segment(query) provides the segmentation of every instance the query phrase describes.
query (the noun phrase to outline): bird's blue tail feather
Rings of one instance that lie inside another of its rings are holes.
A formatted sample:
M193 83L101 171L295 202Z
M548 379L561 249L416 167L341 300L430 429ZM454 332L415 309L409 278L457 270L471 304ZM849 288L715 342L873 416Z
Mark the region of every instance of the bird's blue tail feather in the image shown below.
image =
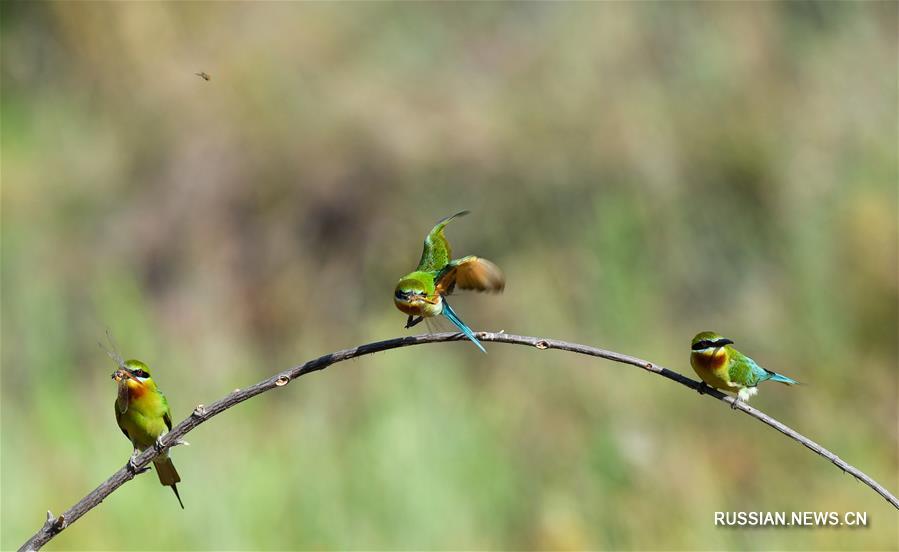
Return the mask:
M769 372L770 376L769 380L784 383L790 385L794 385L800 383L795 380L777 373Z
M452 322L456 326L460 329L462 333L478 347L482 352L486 353L485 349L468 326L460 320L456 314L444 298L443 305L442 314Z

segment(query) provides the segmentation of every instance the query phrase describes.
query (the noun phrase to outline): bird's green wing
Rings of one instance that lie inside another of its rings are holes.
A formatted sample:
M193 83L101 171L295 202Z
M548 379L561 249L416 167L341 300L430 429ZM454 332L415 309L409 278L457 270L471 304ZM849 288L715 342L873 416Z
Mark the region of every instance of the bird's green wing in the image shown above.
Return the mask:
M131 441L130 435L128 433L122 425L121 420L122 414L119 406L118 401L114 401L114 407L115 415L117 424L125 436Z
M417 270L422 271L434 272L442 269L450 262L451 256L451 251L450 246L443 233L445 226L456 217L467 215L469 211L461 211L439 221L429 233L425 239L421 258Z
M163 405L163 420L169 431L172 429L171 411L166 399L164 395L160 391L160 399Z
M762 368L752 359L734 349L731 354L732 356L729 370L729 374L731 381L747 387L752 387L769 378L768 371Z

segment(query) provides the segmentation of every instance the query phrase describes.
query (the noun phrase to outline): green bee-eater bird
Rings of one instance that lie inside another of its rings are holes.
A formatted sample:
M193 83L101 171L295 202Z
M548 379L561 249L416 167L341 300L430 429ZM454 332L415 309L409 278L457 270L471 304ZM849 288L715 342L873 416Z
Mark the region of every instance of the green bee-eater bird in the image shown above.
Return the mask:
M139 360L124 360L116 353L108 352L120 367L110 376L118 383L118 395L115 402L115 416L119 427L135 448L131 461L142 451L155 445L160 437L172 428L171 412L165 397L151 377L148 366ZM152 460L161 484L172 488L182 508L184 508L176 484L181 480L169 456L169 452L165 451Z
M394 297L395 306L408 316L406 328L414 326L425 318L442 315L449 319L469 339L485 353L485 349L468 326L462 322L447 302L446 297L452 293L457 285L460 289L493 292L500 292L504 289L505 279L499 268L490 261L472 255L453 260L449 243L443 233L445 226L456 217L467 215L469 211L462 211L439 221L425 238L423 252L416 270L402 277L396 287Z
M710 386L728 392L736 392L739 400L747 401L758 392L757 385L761 382L770 380L790 385L799 383L790 378L761 367L752 359L732 347L733 341L714 332L706 331L698 334L692 339L691 354L691 366L704 382ZM732 406L736 408L736 401Z

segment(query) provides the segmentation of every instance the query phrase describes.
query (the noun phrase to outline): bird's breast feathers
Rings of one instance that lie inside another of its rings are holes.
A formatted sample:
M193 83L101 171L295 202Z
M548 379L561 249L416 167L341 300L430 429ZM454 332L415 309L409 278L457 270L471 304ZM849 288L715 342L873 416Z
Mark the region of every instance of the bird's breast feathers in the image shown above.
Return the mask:
M162 417L167 411L167 405L162 394L155 387L151 389L146 383L139 383L132 380L127 380L126 384L128 387L129 396L128 401L128 411L135 411L142 416L155 417Z
M129 400L132 401L138 400L146 395L148 390L147 386L141 383L135 381L131 379L127 379L123 381L127 387L129 395Z
M694 361L702 367L708 370L716 371L722 368L727 364L728 356L726 352L722 347L711 351L702 351L693 353Z
M699 351L691 353L691 363L698 374L707 384L720 389L727 389L731 386L728 373L728 356L726 352L723 348L710 351Z

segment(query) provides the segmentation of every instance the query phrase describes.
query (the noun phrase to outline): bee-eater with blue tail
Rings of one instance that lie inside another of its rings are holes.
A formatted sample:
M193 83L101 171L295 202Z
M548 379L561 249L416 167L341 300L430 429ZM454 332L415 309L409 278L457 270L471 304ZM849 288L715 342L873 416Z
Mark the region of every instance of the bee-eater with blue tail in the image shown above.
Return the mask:
M488 260L472 255L452 260L450 245L444 235L445 226L455 218L467 215L469 211L462 211L439 221L425 238L423 252L416 270L402 277L396 287L394 297L395 306L408 316L406 328L414 326L425 318L443 315L482 351L486 351L473 332L458 316L448 303L445 296L451 295L457 285L460 289L490 292L501 292L505 285L505 279L499 268Z
M135 448L129 464L142 451L149 447L156 446L158 439L172 428L171 412L165 397L151 377L149 367L139 360L123 360L118 353L107 351L119 367L111 376L118 384L118 394L115 404L115 416L119 427ZM152 460L161 484L171 487L182 508L184 508L176 485L181 479L169 456L169 451L165 451Z
M706 331L696 335L692 341L690 362L693 368L705 384L720 390L737 393L738 400L748 402L749 398L758 392L757 385L764 381L774 381L794 386L797 381L759 366L754 360L732 347L733 341L714 332ZM732 406L736 408L736 400Z

